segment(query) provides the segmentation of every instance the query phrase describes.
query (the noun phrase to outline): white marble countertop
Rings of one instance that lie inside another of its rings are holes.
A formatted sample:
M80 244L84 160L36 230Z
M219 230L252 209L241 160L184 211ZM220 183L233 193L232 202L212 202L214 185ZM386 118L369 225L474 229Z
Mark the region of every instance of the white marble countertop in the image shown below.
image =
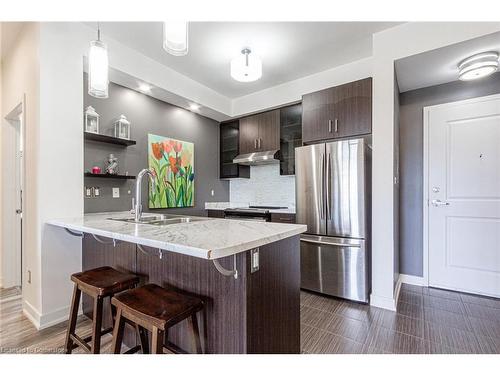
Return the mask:
M205 205L205 209L208 210L224 210L227 208L248 208L250 204L246 203L226 202L206 202ZM281 209L269 209L270 214L271 213L278 213L291 214L295 214L295 208L293 207L287 207L289 208Z
M146 224L139 224L113 220L108 218L132 218L129 212L110 212L106 213L86 214L79 217L48 220L47 224L60 227L79 232L83 232L114 239L139 244L206 259L216 259L239 253L305 232L307 228L305 225L275 223L204 218L205 220L161 226ZM154 215L146 212L143 217ZM66 232L61 235L68 235Z

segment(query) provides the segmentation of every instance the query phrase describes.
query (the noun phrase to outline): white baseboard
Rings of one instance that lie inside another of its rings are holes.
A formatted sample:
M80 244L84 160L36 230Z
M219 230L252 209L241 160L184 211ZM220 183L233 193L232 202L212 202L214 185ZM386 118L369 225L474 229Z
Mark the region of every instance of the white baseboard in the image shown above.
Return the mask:
M399 279L402 283L421 286L428 286L428 282L422 277L411 275L404 274L400 274Z
M31 322L36 328L38 330L40 330L40 314L37 309L33 307L30 303L24 300L23 301L23 313Z
M392 298L391 298L375 295L372 293L370 296L370 305L373 306L393 311L396 311L396 301Z
M23 312L26 317L33 323L37 330L41 330L49 327L64 321L68 320L71 306L69 305L46 314L41 314L30 304L27 301L23 301ZM82 308L80 304L79 315L83 314Z
M401 289L402 283L401 273L400 275L399 273L398 279L396 283L394 294L395 306L397 306Z

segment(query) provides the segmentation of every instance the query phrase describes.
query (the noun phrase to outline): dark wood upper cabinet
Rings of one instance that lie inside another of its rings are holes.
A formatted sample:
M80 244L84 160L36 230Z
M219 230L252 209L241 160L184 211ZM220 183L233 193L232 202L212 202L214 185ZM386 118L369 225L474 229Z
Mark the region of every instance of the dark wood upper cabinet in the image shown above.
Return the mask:
M280 113L279 110L274 110L272 111L266 112L240 119L240 138L239 145L241 154L264 151L275 150L279 150Z
M219 147L220 153L220 170L219 174L220 178L249 178L250 174L250 170L249 166L245 166L233 163L233 159L240 153L239 145L240 139L240 124L238 120L227 122L220 124L220 143Z
M349 137L371 133L372 111L372 79L368 78L335 87L308 94L303 96L302 106L303 110L302 121L302 137L304 143L339 138Z
M295 148L302 146L302 104L298 104L286 107L280 109L280 175L295 175Z

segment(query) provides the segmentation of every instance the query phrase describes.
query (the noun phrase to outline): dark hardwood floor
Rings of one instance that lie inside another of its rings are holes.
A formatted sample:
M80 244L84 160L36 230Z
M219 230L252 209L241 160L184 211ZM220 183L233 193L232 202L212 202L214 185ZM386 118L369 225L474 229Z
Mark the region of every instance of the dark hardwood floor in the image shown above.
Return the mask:
M404 284L400 294L397 313L390 311L301 291L301 344L303 353L370 353L374 354L391 353L434 354L491 353L500 354L500 299L496 299ZM38 332L22 313L21 298L13 299L14 291L0 290L0 353L62 353L66 327L66 321ZM83 335L91 332L91 321L82 315L79 319L79 331ZM103 336L103 352L110 352L111 334Z
M303 353L360 353L455 354L500 354L500 300L431 288L403 284L400 295L396 312L386 310L302 291L301 296L301 347Z

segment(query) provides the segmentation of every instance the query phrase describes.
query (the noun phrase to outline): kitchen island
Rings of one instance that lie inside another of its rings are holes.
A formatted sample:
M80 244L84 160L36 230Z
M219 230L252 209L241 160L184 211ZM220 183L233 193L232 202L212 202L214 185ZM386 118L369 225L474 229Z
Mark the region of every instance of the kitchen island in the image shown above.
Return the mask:
M141 284L152 283L195 295L203 299L205 306L198 316L204 353L300 353L300 268L299 235L306 230L306 226L299 225L190 217L168 215L161 220L138 224L128 221L130 213L113 213L87 214L79 218L52 220L47 223L66 229L69 235L82 235L82 270L106 265L137 274L141 277ZM168 331L168 341L187 351L192 351L187 324L181 323ZM124 343L133 347L137 341L134 331L129 329ZM90 301L84 299L84 313L90 315L93 309ZM105 313L109 325L112 319ZM146 221L152 215L145 214Z

